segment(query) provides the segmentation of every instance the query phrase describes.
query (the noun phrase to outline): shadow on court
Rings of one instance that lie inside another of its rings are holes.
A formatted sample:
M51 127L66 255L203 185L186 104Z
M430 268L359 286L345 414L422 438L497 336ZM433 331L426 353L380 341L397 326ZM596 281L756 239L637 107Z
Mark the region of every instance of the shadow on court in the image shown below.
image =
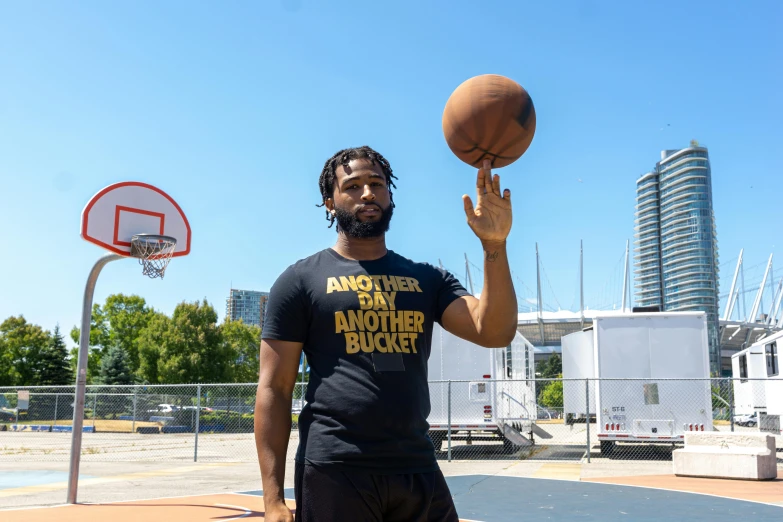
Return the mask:
M601 453L598 447L593 447L591 453L591 459L623 460L630 461L659 461L664 462L673 460L673 451L683 446L681 445L673 446L670 444L616 444L610 453Z
M451 454L452 460L472 461L503 460L521 461L532 460L573 461L578 463L586 454L584 445L561 445L539 444L527 447L505 446L501 443L470 445L462 441L452 443ZM448 460L448 450L445 442L441 450L436 452L438 460Z

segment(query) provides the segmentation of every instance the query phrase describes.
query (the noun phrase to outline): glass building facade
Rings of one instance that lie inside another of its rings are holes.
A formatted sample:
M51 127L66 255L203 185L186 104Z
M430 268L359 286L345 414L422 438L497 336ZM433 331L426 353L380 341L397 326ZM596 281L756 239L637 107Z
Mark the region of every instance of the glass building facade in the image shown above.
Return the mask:
M636 294L636 302L638 306L659 306L662 310L662 284L660 250L660 212L659 178L657 172L648 172L637 181L636 228L634 245Z
M713 371L718 371L720 364L718 336L719 282L718 244L712 200L711 172L707 149L693 142L689 148L662 151L660 160L652 171L644 174L637 180L634 258L636 301L638 306L657 306L666 311L706 311L710 326L710 360Z
M269 296L268 292L232 289L227 300L226 315L228 319L234 321L242 319L244 323L258 326L263 329L263 321L265 314L267 301Z

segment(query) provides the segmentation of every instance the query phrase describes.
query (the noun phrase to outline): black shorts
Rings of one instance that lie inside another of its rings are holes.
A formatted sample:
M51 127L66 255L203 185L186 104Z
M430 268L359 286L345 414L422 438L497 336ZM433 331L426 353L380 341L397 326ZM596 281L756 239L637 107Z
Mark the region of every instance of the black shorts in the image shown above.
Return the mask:
M295 497L296 503L295 522L458 522L458 516L448 487L442 472L387 475L358 471L346 471L311 465L304 465L297 462L295 469Z

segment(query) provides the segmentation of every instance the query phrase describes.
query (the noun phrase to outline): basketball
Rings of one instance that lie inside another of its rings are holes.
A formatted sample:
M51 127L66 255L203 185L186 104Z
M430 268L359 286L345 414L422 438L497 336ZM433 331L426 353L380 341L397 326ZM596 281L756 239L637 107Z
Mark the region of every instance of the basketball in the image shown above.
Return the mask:
M466 163L477 168L481 167L483 159L488 158L492 161L492 168L500 168L511 164L521 157L531 144L536 129L536 115L532 100L527 91L516 82L504 76L491 74L487 74L470 78L458 86L449 97L443 111L442 126L445 139L452 152L460 159Z

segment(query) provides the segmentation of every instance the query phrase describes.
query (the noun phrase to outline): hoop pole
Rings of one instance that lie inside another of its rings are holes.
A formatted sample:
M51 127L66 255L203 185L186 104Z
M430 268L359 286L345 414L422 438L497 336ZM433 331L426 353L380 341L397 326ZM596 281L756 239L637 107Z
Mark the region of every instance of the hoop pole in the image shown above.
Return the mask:
M107 254L98 259L90 272L85 288L82 313L75 394L72 428L72 441L69 472L67 499L67 504L76 504L77 494L84 412L86 381L86 376L91 325L92 306L94 291L98 276L105 265L112 261L125 258L124 256L113 254Z

